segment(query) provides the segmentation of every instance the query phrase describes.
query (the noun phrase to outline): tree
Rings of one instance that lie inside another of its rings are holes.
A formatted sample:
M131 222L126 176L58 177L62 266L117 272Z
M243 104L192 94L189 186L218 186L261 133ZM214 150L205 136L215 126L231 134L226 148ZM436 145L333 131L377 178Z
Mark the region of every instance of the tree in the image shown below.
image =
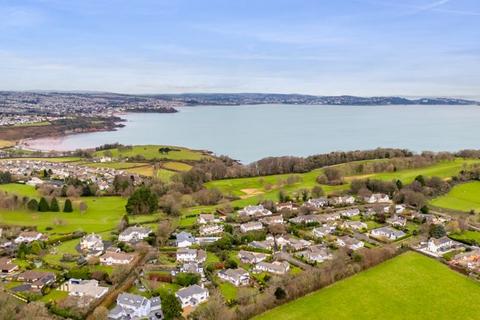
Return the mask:
M274 293L275 296L277 300L281 300L286 298L286 293L284 289L280 287L277 287Z
M170 320L177 319L181 317L182 309L179 301L174 294L170 293L166 293L161 296L162 304L162 310L164 315L164 319L166 320Z
M311 191L311 194L313 198L318 198L324 196L325 193L324 192L323 188L320 186L314 186Z
M157 229L156 236L157 242L159 246L164 246L169 238L171 233L175 230L170 220L163 220L159 222Z
M59 212L60 210L58 202L56 198L54 197L51 202L50 207L50 211L55 212Z
M175 278L175 282L181 286L186 287L190 285L196 284L199 282L200 278L201 277L197 274L193 273L178 273Z
M44 303L38 302L31 302L25 305L24 305L18 314L17 319L29 319L44 320L48 320L52 319L47 308L46 308Z
M27 208L32 211L38 211L38 206L39 208L38 201L35 199L31 199L27 204Z
M71 200L67 198L65 201L64 205L63 212L73 212L73 208Z
M85 213L87 211L88 207L86 203L84 202L80 202L79 207L79 209L81 213Z
M432 224L430 227L429 233L431 237L437 238L437 239L442 237L446 235L446 232L444 226L441 224Z
M47 201L43 196L40 200L38 207L38 211L41 212L48 212L50 209Z
M132 214L147 214L155 212L158 208L158 200L157 195L153 193L150 189L145 187L141 187L134 192L129 198L126 205L126 209L127 213Z
M107 320L108 318L108 309L103 306L100 306L96 308L92 314L91 319L94 320Z

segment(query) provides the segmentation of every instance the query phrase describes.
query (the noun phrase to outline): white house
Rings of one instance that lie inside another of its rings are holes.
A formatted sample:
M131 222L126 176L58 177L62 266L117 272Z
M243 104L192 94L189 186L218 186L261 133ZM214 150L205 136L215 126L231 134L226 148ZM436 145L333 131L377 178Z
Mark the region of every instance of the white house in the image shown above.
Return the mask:
M253 271L258 273L259 272L267 272L280 275L286 274L289 271L290 267L289 263L285 261L279 262L280 261L275 261L271 263L267 262L260 262L255 265Z
M109 289L108 287L99 286L97 280L88 280L74 279L72 278L60 286L60 290L68 292L70 296L89 297L94 299L98 299L107 293Z
M117 305L108 313L108 318L114 320L134 320L147 319L152 320L156 319L160 320L163 319L163 315L160 297L153 297L149 299L141 296L128 293L121 293L117 298Z
M255 206L254 205L250 205L237 212L241 216L250 216L248 217L255 216L267 216L272 215L272 212L269 210L264 208L263 205L259 205Z
M313 235L318 238L324 237L325 236L334 232L336 228L333 226L320 226L322 227L317 227L312 230Z
M386 219L386 223L392 226L397 227L405 227L407 223L407 219L401 216L394 215L393 217Z
M176 253L176 257L177 261L182 262L193 262L202 263L206 261L206 252L202 250L186 248L179 248Z
M330 199L330 202L334 205L339 205L343 204L350 205L355 203L355 199L353 196L349 195L345 196L341 196L335 197Z
M241 268L236 268L238 269L232 269L220 270L218 273L218 277L223 280L227 281L238 287L239 286L244 285L248 285L250 281L250 277L248 272Z
M136 255L132 253L114 252L108 251L101 256L100 255L100 260L101 264L106 265L125 265L131 263L134 259Z
M35 241L42 240L43 238L43 234L35 231L24 231L20 233L20 235L13 241L18 244L23 243L29 243Z
M304 251L297 252L296 255L300 256L307 260L307 261L321 263L325 261L325 260L329 260L333 258L333 256L329 250L325 247L321 246L313 246Z
M150 228L136 226L134 227L129 227L122 232L120 234L118 240L124 242L135 242L140 241L148 237L149 235L152 231Z
M176 239L177 247L184 248L184 247L188 247L194 244L195 244L196 241L194 237L190 233L183 231L176 235Z
M284 222L283 217L282 215L278 215L274 216L271 216L260 219L261 222L266 225L281 224L285 223Z
M373 230L370 232L371 236L378 238L382 238L387 239L393 241L403 237L406 235L403 231L397 230L393 228L389 227L382 227Z
M357 230L367 229L368 228L367 224L361 221L346 221L342 223L342 228L346 229Z
M428 251L432 252L433 253L437 253L442 254L448 251L453 248L456 244L456 242L445 236L443 237L438 239L434 238L430 238L428 241L427 246Z
M263 225L261 222L257 221L254 221L246 223L240 225L240 230L243 234L244 233L257 230L261 230L263 229Z
M40 185L44 184L44 181L42 180L37 177L33 177L28 181L26 182L26 186L27 185L31 186L36 187Z
M224 229L223 225L219 224L208 224L204 225L201 225L199 229L200 235L211 235L215 234L222 233Z
M197 223L200 224L208 224L216 222L216 220L214 214L199 214L199 216L197 218Z
M102 254L104 250L104 244L100 235L97 235L93 233L91 234L86 235L81 239L80 244L80 250L88 255L90 255L97 256Z
M379 193L374 194L370 195L372 196L366 197L363 199L368 203L372 204L373 203L383 203L390 202L390 199L388 195Z
M306 206L315 209L319 209L323 207L328 205L328 199L324 197L319 197L321 198L309 199L305 204Z
M238 254L239 259L242 263L253 264L263 261L268 257L268 255L264 253L250 252L251 251L240 250Z
M339 237L336 242L338 246L342 247L346 247L351 250L357 250L363 247L364 247L364 243L361 241L354 238L350 236L342 236L344 237Z
M360 210L357 208L352 208L354 209L345 210L340 212L340 215L343 217L350 218L356 216L360 214Z
M208 290L198 285L191 285L191 286L178 290L175 295L180 301L182 308L191 307L195 307L204 302L208 300L209 294Z

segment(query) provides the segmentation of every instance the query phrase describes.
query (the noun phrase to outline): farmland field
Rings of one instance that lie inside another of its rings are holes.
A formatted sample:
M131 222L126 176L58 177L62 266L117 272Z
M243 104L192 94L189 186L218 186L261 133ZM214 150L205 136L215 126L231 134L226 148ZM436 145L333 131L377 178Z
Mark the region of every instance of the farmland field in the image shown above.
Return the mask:
M378 266L347 279L338 282L324 289L276 308L254 318L258 320L329 319L455 319L478 319L480 307L477 302L480 297L480 284L466 277L451 270L446 266L434 260L413 252L407 252Z
M141 145L139 146L134 146L131 148L126 149L121 148L109 149L113 157L132 157L140 155L144 157L147 160L155 159L182 160L189 160L196 161L205 158L210 157L200 151L196 151L185 148L179 147L166 146L156 145ZM163 147L168 147L175 150L167 153L163 154L159 152L159 148ZM101 156L104 154L105 150L95 152L95 156Z
M434 206L455 210L464 211L469 211L471 210L480 211L480 182L470 182L458 185L452 188L448 194L442 196L432 200L430 203Z
M175 162L171 161L163 164L163 166L165 169L177 171L187 171L191 169L192 167L193 166L180 162Z

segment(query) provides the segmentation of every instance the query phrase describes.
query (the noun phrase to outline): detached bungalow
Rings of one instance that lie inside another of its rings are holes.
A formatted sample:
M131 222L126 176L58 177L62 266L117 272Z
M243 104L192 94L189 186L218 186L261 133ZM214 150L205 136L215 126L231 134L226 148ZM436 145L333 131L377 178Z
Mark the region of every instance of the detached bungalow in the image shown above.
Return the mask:
M119 236L118 240L124 242L137 242L147 238L152 231L150 228L142 227L134 226L136 227L129 227L122 232Z
M338 246L342 247L346 247L351 250L357 250L363 247L364 247L364 243L361 241L354 238L350 236L342 236L344 237L339 237L336 242Z
M246 223L240 225L240 230L243 234L244 233L252 231L261 230L263 229L263 225L261 222L257 221L254 221Z
M289 271L290 267L289 263L285 261L279 262L280 261L275 261L271 263L265 262L261 262L255 265L254 268L254 272L267 272L280 275L286 274Z
M267 209L264 208L263 205L259 205L255 206L254 205L250 205L239 211L238 212L239 215L242 216L246 216L250 217L255 216L267 216L272 215L272 212Z
M238 287L239 286L244 285L248 285L250 281L250 277L248 272L245 270L241 268L236 268L238 269L228 269L219 271L218 274L219 278L223 280L227 281Z
M100 257L100 263L104 265L123 265L130 264L134 259L136 255L136 254L132 253L114 252L108 251Z
M35 231L24 231L20 233L20 235L13 241L18 244L23 243L30 243L34 241L43 240L44 238L43 234Z
M195 307L204 302L208 300L209 294L208 290L198 285L191 285L191 286L178 290L175 295L180 301L182 308L191 307Z
M403 231L397 230L393 228L389 227L383 227L372 230L371 233L370 231L371 236L378 238L384 238L393 241L403 237L406 235Z
M243 250L240 250L238 254L239 259L242 263L253 264L264 261L268 256L267 254L263 253L252 252Z

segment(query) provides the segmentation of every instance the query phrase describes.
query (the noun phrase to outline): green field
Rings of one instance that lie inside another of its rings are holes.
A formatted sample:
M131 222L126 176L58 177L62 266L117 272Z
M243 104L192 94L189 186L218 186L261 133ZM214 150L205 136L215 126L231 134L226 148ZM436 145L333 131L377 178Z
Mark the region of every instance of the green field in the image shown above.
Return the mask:
M328 319L431 319L477 319L480 311L480 306L477 302L480 298L480 284L466 277L451 270L446 266L434 260L413 252L408 252L378 266L299 299L276 308L255 318L259 320Z
M480 182L476 181L477 182L470 182L458 185L452 188L449 193L440 197L434 199L429 203L434 206L443 208L467 212L471 210L480 211Z
M77 230L87 232L99 232L111 230L115 228L125 212L126 199L119 197L86 197L81 199L88 207L85 213L78 212L78 200L73 201L74 207L74 212L70 213L56 212L33 212L26 210L17 210L13 211L5 210L0 210L0 223L27 226L36 226L40 232L46 231L46 227L51 227L50 233L69 233ZM0 185L0 190L4 190L19 195L39 198L37 192L33 187L19 184L7 184L5 185Z
M133 157L139 155L143 156L147 160L157 159L178 160L186 160L197 161L203 158L209 158L209 156L200 151L196 151L185 148L179 147L168 146L154 145L142 145L138 146L134 146L130 149L123 149L119 150L118 148L108 150L112 153L113 157L120 157L124 158ZM176 150L175 151L171 151L167 154L161 154L158 149L164 147L169 147ZM105 150L95 152L94 156L100 156L104 155Z
M168 161L170 162L163 163L162 167L163 166L166 169L176 171L189 171L192 167L193 166L180 162Z
M107 162L103 163L97 162L87 162L85 163L80 163L80 165L97 168L108 168L120 170L138 167L145 166L145 163L129 162Z

